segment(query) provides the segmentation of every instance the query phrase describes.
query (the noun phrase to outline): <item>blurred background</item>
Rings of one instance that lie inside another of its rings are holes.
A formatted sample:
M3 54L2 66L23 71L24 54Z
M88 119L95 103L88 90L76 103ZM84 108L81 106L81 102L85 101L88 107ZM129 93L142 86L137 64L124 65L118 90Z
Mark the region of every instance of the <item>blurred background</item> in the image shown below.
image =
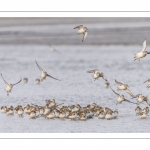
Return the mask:
M147 43L150 44L150 18L88 18L84 18L79 18L0 18L0 44L39 44L39 45L47 43L50 44L64 45L66 44L71 45L75 44L80 45L80 44L85 45L103 45L107 44L112 45L121 45L119 44L127 45L132 44L137 45L142 43L145 38L147 39ZM80 42L82 38L74 33L76 33L76 30L72 29L76 26L82 24L89 29L88 33L88 37L84 43Z

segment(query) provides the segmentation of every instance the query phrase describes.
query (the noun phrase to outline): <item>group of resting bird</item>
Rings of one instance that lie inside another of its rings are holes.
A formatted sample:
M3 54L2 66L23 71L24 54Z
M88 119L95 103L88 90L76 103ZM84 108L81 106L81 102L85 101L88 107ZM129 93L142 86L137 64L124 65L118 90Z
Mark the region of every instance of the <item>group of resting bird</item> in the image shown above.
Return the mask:
M48 100L44 101L47 103L43 106L39 106L34 104L29 105L29 104L24 107L23 107L20 105L14 108L13 106L10 106L8 109L7 106L2 106L1 108L1 112L3 113L7 113L7 115L14 115L14 111L15 112L17 113L19 117L23 117L23 114L26 114L30 117L28 118L34 119L40 117L44 117L47 119L51 119L58 118L63 119L67 118L73 120L85 120L95 117L93 116L97 116L100 119L105 119L109 120L112 119L117 118L118 114L118 111L116 110L114 111L107 107L102 107L98 105L95 103L93 103L84 107L81 107L79 104L75 105L68 106L64 106L55 102L55 99L51 99L53 100Z

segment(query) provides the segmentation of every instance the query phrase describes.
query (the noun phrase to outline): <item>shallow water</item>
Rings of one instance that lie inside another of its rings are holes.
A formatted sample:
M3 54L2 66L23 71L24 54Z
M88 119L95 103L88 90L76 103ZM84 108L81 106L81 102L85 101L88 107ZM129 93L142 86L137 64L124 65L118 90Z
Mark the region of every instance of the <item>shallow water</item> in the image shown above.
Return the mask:
M0 132L27 132L43 132L48 133L55 132L63 133L70 132L83 133L90 132L90 133L97 132L128 132L150 132L149 124L150 120L149 116L145 119L141 120L134 112L136 105L125 102L119 105L116 105L116 96L111 90L104 87L105 80L101 79L94 81L91 74L87 73L88 70L97 68L100 72L104 72L113 89L116 90L117 86L115 79L121 82L128 84L133 94L137 94L141 93L146 96L149 96L149 90L143 82L149 78L150 62L150 55L140 60L142 62L133 61L134 53L141 51L143 42L146 37L147 41L147 49L149 52L150 36L149 24L150 18L0 18L0 72L9 83L16 83L22 78L26 77L30 79L27 84L21 83L15 86L9 96L7 96L4 90L6 85L0 77L0 106L6 105L7 106L13 105L14 107L18 105L25 106L32 103L40 105L44 105L46 99L50 99L55 98L57 103L63 103L66 105L80 104L82 106L86 106L94 102L103 107L109 107L114 110L118 108L119 114L118 119L110 120L101 120L95 117L86 121L73 121L66 119L63 121L59 119L48 120L42 117L35 119L30 119L26 114L20 119L16 114L13 116L8 116L0 112ZM61 82L48 78L39 85L35 84L35 79L40 77L40 72L35 63L35 58L40 66L55 78L61 79ZM77 35L73 27L82 24L88 27L88 35L84 43L81 42L82 38L82 35ZM55 53L51 52L50 43L59 51ZM132 100L130 96L121 90L120 93L125 94L126 98L132 101L136 102L136 100ZM143 103L139 105L142 109L147 106L147 103Z
M118 119L110 120L101 120L95 117L86 121L74 121L67 119L63 121L59 119L48 120L44 118L31 119L26 115L21 118L19 118L16 113L14 116L7 116L6 114L0 113L0 132L43 132L47 133L52 132L56 133L57 132L74 132L78 133L85 132L128 132L150 132L149 124L150 120L149 116L143 120L136 116L134 112L136 105L125 102L119 105L115 104L117 97L111 90L104 87L104 80L100 79L93 82L92 75L87 73L88 70L97 68L99 71L104 72L113 89L116 90L117 85L114 80L116 79L119 81L129 84L131 91L135 94L142 93L146 96L149 96L149 90L143 82L149 78L150 61L150 56L145 57L140 63L133 60L134 52L137 52L141 50L141 46L121 46L78 46L74 45L70 46L66 45L60 45L56 47L59 52L55 53L50 52L50 47L46 46L28 45L24 46L20 45L15 46L13 45L0 45L0 54L1 52L0 60L1 72L6 80L11 83L14 83L25 77L29 78L29 82L27 84L21 83L15 86L9 96L6 95L5 89L5 85L2 79L0 79L0 106L4 105L9 106L25 105L33 103L40 105L44 105L46 99L50 99L55 98L57 103L64 103L65 105L80 104L81 106L85 106L93 102L94 102L103 107L109 107L114 110L118 108L119 114ZM48 78L45 81L39 85L35 84L35 79L40 77L40 72L35 63L35 58L40 66L50 74L55 77L62 80L61 82ZM124 92L119 92L125 94L126 98L134 102L137 100L132 100L130 96ZM148 104L144 103L139 106L143 108Z

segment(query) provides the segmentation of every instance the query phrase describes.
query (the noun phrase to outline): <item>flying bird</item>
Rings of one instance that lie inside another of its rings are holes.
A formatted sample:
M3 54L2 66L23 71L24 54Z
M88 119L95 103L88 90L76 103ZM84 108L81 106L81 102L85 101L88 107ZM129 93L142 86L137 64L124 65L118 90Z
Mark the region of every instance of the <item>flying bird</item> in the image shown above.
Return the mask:
M150 79L146 80L143 84L147 82L148 82L147 88L150 88Z
M87 27L83 27L83 25L80 25L76 27L73 29L77 29L78 27L78 32L77 30L78 35L81 34L83 34L83 37L82 42L84 42L85 38L86 38L88 33L87 30L88 30Z
M111 87L110 85L111 90L117 95L118 99L117 100L117 104L120 103L122 103L124 101L135 104L138 104L133 102L132 102L126 99L125 99L124 95L121 95L114 91Z
M5 90L6 90L7 94L8 97L9 95L9 91L10 93L12 89L14 85L15 85L21 82L22 80L22 79L18 82L14 84L11 84L7 83L5 79L3 77L1 72L1 76L4 82L7 86Z
M93 77L94 79L94 81L98 79L100 77L102 77L107 83L108 81L106 77L102 71L101 73L96 69L93 70L87 71L87 73L94 73Z
M49 77L54 79L57 80L62 81L60 80L55 78L48 74L46 74L48 73L44 71L38 64L36 60L35 61L37 66L41 72L42 73L41 76L41 80L42 82L45 78L46 80L46 77Z
M118 92L119 90L123 90L127 93L133 97L134 97L134 96L129 89L129 85L127 84L126 84L119 82L115 79L115 81L119 86L117 88Z
M140 59L144 57L148 54L150 54L150 52L146 51L146 38L143 43L143 46L142 51L134 54L134 61L137 60L140 62Z

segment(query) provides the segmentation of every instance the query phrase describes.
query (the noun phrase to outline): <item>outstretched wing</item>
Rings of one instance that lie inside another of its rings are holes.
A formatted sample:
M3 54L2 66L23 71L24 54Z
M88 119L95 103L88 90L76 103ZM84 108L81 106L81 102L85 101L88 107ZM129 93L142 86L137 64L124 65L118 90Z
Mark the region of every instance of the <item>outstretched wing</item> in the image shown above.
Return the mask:
M78 25L80 26L77 26L73 29L79 28L79 29L83 27L83 25Z
M105 75L103 74L105 73L101 73L102 77L106 82L107 80L107 79Z
M120 84L124 84L120 82L118 82L115 78L115 82L120 85Z
M88 73L96 73L94 72L99 70L95 69L94 70L90 70L86 72Z
M140 94L138 94L136 95L131 99L139 97Z
M48 74L47 75L47 76L56 80L62 81L60 80L55 78Z
M146 99L146 103L150 106L150 101L147 97Z
M37 61L35 60L37 66L41 72L44 72L42 68L38 65Z
M132 95L130 96L135 97L128 88L125 90L129 95Z
M110 85L111 90L119 97L120 95L114 91L111 87Z
M83 37L82 42L84 42L84 41L87 36L88 32L87 31L83 33Z
M144 82L143 84L149 81L150 81L150 79L149 79L145 81Z
M133 102L132 102L126 99L124 99L124 101L135 104L138 104Z
M146 49L146 38L143 43L143 47L142 51L145 51Z
M9 85L5 80L2 75L2 72L1 75L2 78L5 83L5 84Z
M13 86L21 82L23 80L21 79L20 81L14 84L13 85Z

